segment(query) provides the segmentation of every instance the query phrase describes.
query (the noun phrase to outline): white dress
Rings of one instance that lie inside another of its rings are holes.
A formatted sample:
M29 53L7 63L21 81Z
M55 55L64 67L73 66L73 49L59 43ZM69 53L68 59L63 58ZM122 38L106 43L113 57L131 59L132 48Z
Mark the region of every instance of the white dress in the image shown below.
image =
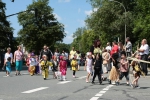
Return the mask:
M88 73L92 73L92 59L87 58L86 61L87 61L87 65L86 69Z

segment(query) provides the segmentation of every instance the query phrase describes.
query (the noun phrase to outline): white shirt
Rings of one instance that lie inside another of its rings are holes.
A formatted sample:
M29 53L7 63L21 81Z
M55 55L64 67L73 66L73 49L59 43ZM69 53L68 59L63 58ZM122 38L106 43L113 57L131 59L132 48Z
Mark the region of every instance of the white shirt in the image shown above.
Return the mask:
M110 52L112 48L110 47L112 46L107 46L106 48L107 52L109 50Z
M11 53L5 53L5 59L7 63L7 60L10 56L12 61L13 57L13 54Z
M146 45L141 45L140 49L143 49L144 51L145 52L140 52L140 55L148 54L147 55L149 54L149 48L148 44L144 44Z
M29 62L30 64L30 66L35 66L37 63L35 58L30 58Z

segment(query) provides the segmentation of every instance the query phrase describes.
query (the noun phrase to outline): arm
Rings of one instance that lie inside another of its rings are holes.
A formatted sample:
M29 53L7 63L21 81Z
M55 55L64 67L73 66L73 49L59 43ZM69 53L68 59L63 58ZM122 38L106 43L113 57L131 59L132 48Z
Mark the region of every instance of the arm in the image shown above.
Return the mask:
M16 59L16 51L14 54L14 63Z
M85 62L85 65L84 70L86 70L87 63L87 59Z
M13 62L13 54L11 52L11 65Z
M131 43L128 42L126 46L124 47L128 48L132 46Z
M6 64L6 54L5 52L4 63L4 67Z
M148 49L148 45L145 45L143 49L138 49L139 52L143 52Z

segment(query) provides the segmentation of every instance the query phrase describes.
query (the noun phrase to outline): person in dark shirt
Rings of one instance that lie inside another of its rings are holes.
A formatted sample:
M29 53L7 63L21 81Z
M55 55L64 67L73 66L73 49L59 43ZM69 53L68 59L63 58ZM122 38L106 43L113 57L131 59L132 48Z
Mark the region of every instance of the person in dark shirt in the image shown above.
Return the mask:
M94 81L97 74L99 82L101 85L102 82L101 77L102 63L102 58L99 53L98 55L97 53L94 65L94 75L92 80L92 84L94 84Z
M48 57L48 61L50 61L52 57L52 53L51 52L47 47L48 46L44 45L43 49L40 53L40 59L42 59L42 56L45 55Z

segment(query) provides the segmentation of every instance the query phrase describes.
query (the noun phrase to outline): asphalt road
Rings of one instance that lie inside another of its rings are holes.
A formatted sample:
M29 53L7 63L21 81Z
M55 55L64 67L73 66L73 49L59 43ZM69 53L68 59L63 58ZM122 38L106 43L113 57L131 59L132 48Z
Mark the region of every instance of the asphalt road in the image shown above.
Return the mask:
M121 85L119 86L112 85L107 82L108 81L103 81L102 85L99 85L98 82L97 77L95 83L96 84L86 83L85 81L86 73L87 75L86 71L83 71L83 67L82 66L81 70L76 73L77 78L73 78L72 75L72 71L68 68L67 75L67 81L60 81L57 79L53 79L52 74L51 72L47 81L42 79L44 78L40 75L30 76L27 71L28 70L23 70L21 76L15 76L15 72L14 71L12 72L10 77L5 77L5 72L0 71L0 100L150 100L150 76L142 77L141 77L139 81L140 89L133 89L129 86L126 86L125 78L121 81ZM132 78L130 74L130 79L134 78L133 77Z

